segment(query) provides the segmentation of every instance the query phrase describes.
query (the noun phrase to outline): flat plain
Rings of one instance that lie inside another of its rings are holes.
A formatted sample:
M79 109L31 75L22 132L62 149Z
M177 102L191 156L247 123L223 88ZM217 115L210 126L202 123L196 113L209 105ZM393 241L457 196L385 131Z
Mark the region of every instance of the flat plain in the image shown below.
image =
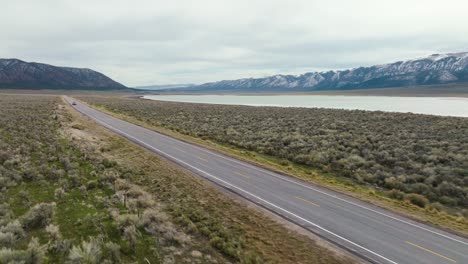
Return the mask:
M0 263L223 263L230 262L253 263L283 263L290 261L301 263L352 263L354 260L318 244L309 238L285 227L264 214L239 203L180 168L119 137L80 115L57 96L49 95L3 95L0 99L0 214Z

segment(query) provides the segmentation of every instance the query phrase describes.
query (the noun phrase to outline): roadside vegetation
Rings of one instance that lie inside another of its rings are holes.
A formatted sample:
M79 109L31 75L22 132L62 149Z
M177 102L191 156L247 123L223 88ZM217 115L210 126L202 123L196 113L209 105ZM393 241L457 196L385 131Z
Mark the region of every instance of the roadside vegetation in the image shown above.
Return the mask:
M0 100L0 263L116 263L125 262L156 263L160 262L160 244L148 230L154 224L149 216L154 212L154 205L137 187L129 185L125 187L134 195L130 198L122 191L126 181L117 179L126 171L114 162L104 159L94 159L74 146L61 132L63 119L58 107L61 101L59 97L49 96L31 96L3 95ZM178 242L179 236L184 237L176 232L178 236L173 239ZM138 207L129 205L138 202Z
M256 211L238 203L201 181L141 148L109 132L79 115L56 96L5 95L0 98L0 263L224 263L228 262L253 263L284 263L289 260L299 263L348 263L352 260L334 253L306 237L290 231L281 225Z
M429 214L452 222L462 230L466 229L468 213L468 134L468 119L411 114L321 109L233 106L164 102L130 98L106 97L82 97L81 99L96 106L149 125L155 128L162 128L193 137L244 150L252 156L258 155L273 161L293 174L295 167L305 172L305 178L317 178L316 174L328 176L347 185L360 186L372 190L370 195L379 196L405 206L418 207Z

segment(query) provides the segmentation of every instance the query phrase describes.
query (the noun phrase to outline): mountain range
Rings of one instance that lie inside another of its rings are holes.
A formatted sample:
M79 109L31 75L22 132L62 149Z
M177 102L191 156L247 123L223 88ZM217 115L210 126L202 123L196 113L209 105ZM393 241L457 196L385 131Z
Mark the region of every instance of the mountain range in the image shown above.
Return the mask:
M468 82L468 51L459 53L436 54L416 59L366 67L362 67L346 70L319 72L310 72L299 75L278 75L262 78L247 78L235 80L226 80L198 85L187 84L169 85L158 85L139 87L133 91L155 90L167 92L280 92L363 89L412 86L447 84ZM27 62L16 59L0 59L0 88L21 89L64 89L87 90L119 90L130 89L99 72L84 68L59 67L41 63Z
M90 69L82 68L60 67L40 63L28 62L16 59L0 59L0 88L19 89L65 89L88 90L117 90L128 89L125 86L100 73Z
M436 54L421 58L368 67L360 67L348 70L319 72L311 72L296 76L294 75L276 75L264 78L249 78L234 80L227 80L208 83L183 89L176 90L212 92L222 91L227 92L258 92L281 91L308 91L331 90L344 90L378 88L411 86L441 84L464 82L468 82L468 52L462 53Z

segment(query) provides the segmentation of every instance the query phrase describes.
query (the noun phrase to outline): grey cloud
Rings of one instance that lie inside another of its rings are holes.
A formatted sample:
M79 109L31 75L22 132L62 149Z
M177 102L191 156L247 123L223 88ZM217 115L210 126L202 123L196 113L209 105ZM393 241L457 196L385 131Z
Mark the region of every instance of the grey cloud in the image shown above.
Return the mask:
M161 84L168 83L199 83L224 79L263 76L280 73L300 74L305 71L339 69L406 59L441 52L452 52L468 50L468 36L465 30L468 19L464 12L468 6L463 0L446 0L442 6L439 1L406 0L384 1L358 0L352 1L342 0L318 1L310 0L272 1L252 0L224 1L214 0L184 1L155 1L145 0L133 1L117 0L85 1L55 0L20 0L6 2L0 19L2 40L0 44L0 57L15 57L26 60L96 69L127 85Z

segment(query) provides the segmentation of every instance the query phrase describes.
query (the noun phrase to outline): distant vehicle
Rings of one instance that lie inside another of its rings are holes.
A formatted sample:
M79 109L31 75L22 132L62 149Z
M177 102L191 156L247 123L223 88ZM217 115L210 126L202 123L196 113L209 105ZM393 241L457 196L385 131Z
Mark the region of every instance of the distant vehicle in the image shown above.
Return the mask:
M72 102L72 105L77 105L76 102Z

